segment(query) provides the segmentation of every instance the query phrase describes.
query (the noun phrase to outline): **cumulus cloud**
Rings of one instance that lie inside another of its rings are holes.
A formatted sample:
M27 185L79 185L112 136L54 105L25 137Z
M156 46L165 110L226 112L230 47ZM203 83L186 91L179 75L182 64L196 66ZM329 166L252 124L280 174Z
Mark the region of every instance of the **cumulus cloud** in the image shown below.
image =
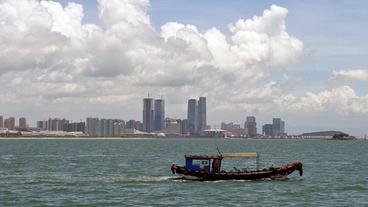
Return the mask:
M368 81L368 70L358 69L352 70L337 70L333 71L332 76L330 79L332 81L336 83L340 82L340 83L344 81L351 80Z
M82 24L83 6L75 3L69 3L64 9L60 3L50 1L22 0L20 1L2 1L0 8L1 32L1 48L5 51L0 58L3 63L0 69L2 73L13 70L50 69L60 64L77 74L96 77L112 77L118 75L132 76L141 81L152 82L156 77L175 78L177 72L189 74L203 65L211 65L222 70L228 70L248 75L242 77L254 76L258 79L264 78L270 68L288 65L294 63L302 53L303 43L299 40L289 35L285 30L286 9L273 5L260 16L247 20L241 20L228 26L233 34L229 42L223 33L214 27L201 33L195 25L187 25L175 22L169 22L163 25L160 32L156 32L151 23L147 12L149 5L149 0L98 0L98 6L101 25ZM187 84L192 84L196 77L189 77ZM158 78L160 84L164 83Z
M228 25L229 35L215 27L203 31L195 25L171 21L157 28L152 25L148 11L150 6L149 0L98 0L99 18L100 24L83 24L84 13L82 4L69 3L64 8L59 2L42 0L0 0L0 81L7 84L1 85L0 91L6 99L0 100L3 104L16 102L45 104L42 107L56 106L72 108L70 114L75 114L74 107L76 103L83 105L94 104L115 104L117 110L126 105L129 112L136 112L140 118L140 109L134 110L138 101L148 92L167 96L176 103L181 102L185 104L187 97L206 95L215 105L214 110L222 111L233 110L237 107L243 110L269 111L274 109L297 111L319 111L334 108L349 112L367 112L367 96L360 97L348 86L318 93L307 93L302 96L295 95L280 82L269 80L273 72L297 62L303 52L303 42L286 31L287 9L273 4L259 16L248 19L240 19ZM366 79L366 71L356 70L352 71L335 71L333 78ZM94 110L100 110L97 106Z

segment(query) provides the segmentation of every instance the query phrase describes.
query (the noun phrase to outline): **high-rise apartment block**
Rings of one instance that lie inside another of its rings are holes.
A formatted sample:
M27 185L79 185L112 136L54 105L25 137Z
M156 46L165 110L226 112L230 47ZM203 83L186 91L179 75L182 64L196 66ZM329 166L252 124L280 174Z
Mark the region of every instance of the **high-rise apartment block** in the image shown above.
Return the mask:
M101 125L99 119L100 118L96 118L88 117L86 120L87 127L86 132L89 136L101 136Z
M27 129L28 127L27 128L26 118L25 117L21 117L20 119L19 117L19 129Z
M246 129L247 133L247 134L249 137L253 137L257 136L257 127L256 118L253 116L248 116L247 115L246 120L244 127Z
M47 127L48 121L37 121L37 128L40 130L46 130L49 128Z
M63 119L57 118L49 118L47 124L47 130L50 131L64 131L64 125L69 123L69 120L66 120L64 117Z
M181 122L181 134L186 135L188 134L188 120L187 119L183 119Z
M165 127L165 101L162 99L158 99L154 100L154 119L155 131L162 131Z
M86 127L86 133L90 136L101 137L112 137L119 136L123 133L126 126L124 121L119 119L106 119L92 118L90 117L86 119L87 126ZM134 120L130 120L133 121L134 123ZM129 122L126 123L129 124Z
M154 111L154 99L152 98L144 98L143 101L143 131L147 132L149 133L154 131L154 116L155 118Z
M205 130L207 126L206 97L200 97L198 101L195 99L189 99L188 101L187 114L187 122L188 126L187 127L188 133L192 134L196 134L200 133L204 130Z
M273 118L273 124L272 122L273 128L272 130L273 136L283 136L285 133L285 122L283 121L279 118Z
M1 130L4 126L4 123L3 116L0 116L0 128Z
M165 126L166 124L164 132L168 134L177 135L181 134L181 120L176 119L166 118L165 121Z
M188 102L187 114L188 126L188 132L191 134L196 134L197 132L197 100L195 99L189 99Z
M70 132L81 132L85 133L85 124L86 126L85 122L77 122L75 123L68 123L64 124L63 129L63 131Z
M199 133L205 130L207 126L207 122L206 105L206 97L200 97L198 103L198 125L197 129Z
M271 124L264 124L262 128L262 134L267 137L272 137L273 135L273 125Z
M248 134L246 134L246 130L243 128L241 128L240 124L234 124L233 122L227 123L223 123L225 122L221 123L221 129L230 132L230 136L235 137L244 137Z
M15 128L15 119L14 117L10 117L4 120L4 128L6 128L10 130L14 130Z
M165 129L165 101L162 99L155 99L147 97L149 98L143 98L143 127L136 126L138 127L135 128L142 128L144 129L139 129L137 130L142 130L149 133L156 131L161 131Z

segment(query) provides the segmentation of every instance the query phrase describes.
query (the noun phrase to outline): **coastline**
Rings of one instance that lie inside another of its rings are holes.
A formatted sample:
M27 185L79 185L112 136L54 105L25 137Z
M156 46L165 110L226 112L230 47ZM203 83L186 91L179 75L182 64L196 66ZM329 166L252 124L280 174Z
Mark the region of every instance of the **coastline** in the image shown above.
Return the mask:
M218 140L216 139L227 140L234 140L232 139L241 140L316 140L337 141L368 141L368 139L361 138L351 139L319 139L313 138L315 139L295 138L292 139L288 138L230 138L208 137L189 137L191 136L183 137L46 137L48 136L41 137L43 136L37 137L16 137L10 136L8 137L0 137L0 140L139 140L172 139L211 139Z

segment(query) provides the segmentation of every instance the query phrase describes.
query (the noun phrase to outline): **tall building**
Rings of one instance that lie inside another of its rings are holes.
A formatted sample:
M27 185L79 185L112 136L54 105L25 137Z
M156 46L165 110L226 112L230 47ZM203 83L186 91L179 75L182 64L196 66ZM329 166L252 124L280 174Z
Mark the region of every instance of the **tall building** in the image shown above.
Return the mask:
M182 130L181 129L181 120L166 118L165 121L165 126L166 124L164 132L168 134L173 134L180 135Z
M197 134L197 100L195 99L189 99L188 102L187 114L188 126L188 132L191 134Z
M257 135L257 127L256 118L253 116L248 116L247 115L246 120L244 127L246 130L249 137L253 137Z
M122 136L120 135L124 132L125 126L125 121L121 120L115 120L114 124L113 125L113 136Z
M101 136L101 132L100 128L101 128L100 122L98 118L94 118L88 117L86 120L87 127L86 131L89 136Z
M46 130L49 128L47 127L48 121L37 121L37 128L40 130Z
M207 126L207 122L206 103L206 97L200 97L198 103L198 113L197 118L198 116L197 126L197 130L199 133L205 130Z
M4 123L3 116L0 116L0 129L4 127Z
M149 133L154 131L154 100L151 98L144 98L143 101L143 131L147 132Z
M181 122L181 134L187 135L188 133L188 120L187 119L183 119Z
M81 132L85 133L85 122L77 122L75 123L65 123L63 129L64 127L64 131L69 132Z
M273 136L283 136L285 133L285 122L283 121L279 118L273 118L273 124L272 122L273 128Z
M25 119L25 117L21 117L20 119L19 117L19 128L22 129L27 129L26 117Z
M155 100L154 101L154 115L155 115L154 119L155 131L160 131L164 129L165 127L165 101L162 99L157 99Z
M221 123L221 129L230 132L230 136L235 137L244 137L248 134L246 134L246 130L243 128L241 128L240 124L235 124L232 122L228 123Z
M48 129L48 131L64 131L64 125L66 124L70 122L64 118L65 119L53 118L55 119L49 118L48 121L47 125Z
M4 120L4 128L6 128L10 130L14 130L15 128L15 119L14 117L10 117Z
M126 128L129 129L135 129L135 120L130 120L126 122Z
M262 133L264 136L271 137L273 136L273 125L271 124L264 124L262 128Z

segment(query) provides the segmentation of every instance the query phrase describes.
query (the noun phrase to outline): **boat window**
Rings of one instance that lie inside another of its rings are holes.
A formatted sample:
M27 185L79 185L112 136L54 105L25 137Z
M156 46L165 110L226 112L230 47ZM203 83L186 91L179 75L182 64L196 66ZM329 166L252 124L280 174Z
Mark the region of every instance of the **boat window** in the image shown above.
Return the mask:
M257 166L256 165L256 161L252 159L236 158L232 158L230 159L224 159L221 164L221 170L237 172L241 171L242 172L256 170Z

